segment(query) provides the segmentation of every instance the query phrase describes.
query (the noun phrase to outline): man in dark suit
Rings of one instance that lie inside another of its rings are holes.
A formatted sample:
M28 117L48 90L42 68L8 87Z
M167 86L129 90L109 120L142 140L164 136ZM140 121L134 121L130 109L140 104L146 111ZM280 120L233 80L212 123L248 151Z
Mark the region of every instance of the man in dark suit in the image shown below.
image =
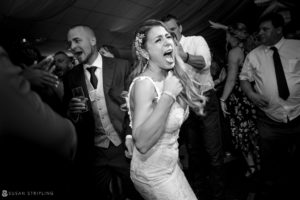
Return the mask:
M87 26L74 26L68 30L68 39L69 47L72 52L77 58L80 64L67 73L64 81L65 101L68 105L68 114L74 122L78 132L78 149L76 157L77 166L80 171L78 175L87 181L80 181L79 190L82 190L85 196L91 194L91 190L84 192L84 189L91 189L90 185L95 181L94 188L96 199L108 199L111 192L112 183L116 176L121 178L123 184L124 190L130 193L116 199L123 199L128 196L132 199L136 199L135 194L129 174L129 162L125 156L125 144L130 143L131 137L124 137L130 132L128 120L126 122L126 113L119 108L125 101L121 96L122 91L127 90L126 81L130 71L130 67L128 62L124 60L102 57L97 50L97 43L95 35L92 29ZM72 89L81 87L87 100L83 101L76 97L72 96Z

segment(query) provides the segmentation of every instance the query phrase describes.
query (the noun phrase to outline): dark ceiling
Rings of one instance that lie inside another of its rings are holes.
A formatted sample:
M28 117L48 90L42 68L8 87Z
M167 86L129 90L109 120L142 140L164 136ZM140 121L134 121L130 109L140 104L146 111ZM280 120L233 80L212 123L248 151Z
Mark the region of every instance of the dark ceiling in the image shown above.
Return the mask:
M237 21L244 22L251 30L255 30L257 21L260 15L265 11L279 9L280 7L299 8L299 3L289 0L185 0L29 0L6 0L0 2L0 19L1 27L5 27L1 31L1 44L8 47L14 40L25 37L33 42L45 55L50 54L58 50L64 50L66 46L65 41L68 28L73 25L78 24L86 24L90 26L95 30L99 45L104 44L109 44L117 47L124 58L130 56L130 45L134 31L139 24L146 19L153 18L159 19L164 15L170 13L177 16L183 22L183 35L202 35L207 41L212 50L223 49L225 34L221 31L210 28L209 20L219 22L227 25Z

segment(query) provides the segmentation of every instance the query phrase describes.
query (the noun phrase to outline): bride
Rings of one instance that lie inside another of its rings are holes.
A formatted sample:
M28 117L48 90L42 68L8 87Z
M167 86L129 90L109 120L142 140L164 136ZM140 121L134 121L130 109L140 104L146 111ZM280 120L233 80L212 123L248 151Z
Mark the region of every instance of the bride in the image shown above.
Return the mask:
M133 141L134 145L131 163L131 178L136 188L145 199L152 200L193 200L197 199L188 182L183 172L179 166L178 145L177 141L180 127L188 114L189 107L195 110L196 113L203 114L203 107L205 103L205 97L201 95L196 82L192 80L185 70L185 64L177 53L175 44L171 35L161 21L153 20L148 20L142 24L136 32L133 46L133 50L135 57L135 68L132 74L132 82L129 89L127 100L127 105L133 131Z

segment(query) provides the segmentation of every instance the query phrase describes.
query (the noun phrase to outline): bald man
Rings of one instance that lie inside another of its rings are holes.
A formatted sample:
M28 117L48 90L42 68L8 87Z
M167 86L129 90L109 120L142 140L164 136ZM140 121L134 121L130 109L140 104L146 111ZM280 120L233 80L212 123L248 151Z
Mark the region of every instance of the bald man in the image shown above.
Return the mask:
M126 136L130 131L126 113L119 108L125 101L121 96L121 92L128 89L126 85L126 80L130 72L130 66L128 61L119 59L102 57L97 50L97 40L93 31L90 27L79 25L69 29L67 37L70 51L76 56L80 64L67 73L64 82L64 100L68 106L68 115L74 122L78 132L78 149L76 157L76 165L78 170L78 174L84 181L78 179L78 188L77 192L81 191L85 198L93 192L90 188L94 188L96 199L109 199L112 194L116 196L117 192L113 188L116 177L122 182L123 190L128 193L122 194L116 199L123 199L128 196L131 199L139 199L138 194L133 187L129 174L129 161L125 156L125 141L130 144L131 138ZM72 89L78 87L82 87L87 101L87 105L76 98L72 96ZM86 193L83 189L87 189Z

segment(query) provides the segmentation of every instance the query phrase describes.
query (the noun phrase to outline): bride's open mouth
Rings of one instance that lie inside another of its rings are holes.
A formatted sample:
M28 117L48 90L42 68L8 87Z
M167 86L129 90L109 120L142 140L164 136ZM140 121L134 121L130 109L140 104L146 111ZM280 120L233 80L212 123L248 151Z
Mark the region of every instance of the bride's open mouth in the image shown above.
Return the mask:
M169 64L173 64L174 62L174 58L173 49L167 49L169 50L165 51L163 55L165 59Z

